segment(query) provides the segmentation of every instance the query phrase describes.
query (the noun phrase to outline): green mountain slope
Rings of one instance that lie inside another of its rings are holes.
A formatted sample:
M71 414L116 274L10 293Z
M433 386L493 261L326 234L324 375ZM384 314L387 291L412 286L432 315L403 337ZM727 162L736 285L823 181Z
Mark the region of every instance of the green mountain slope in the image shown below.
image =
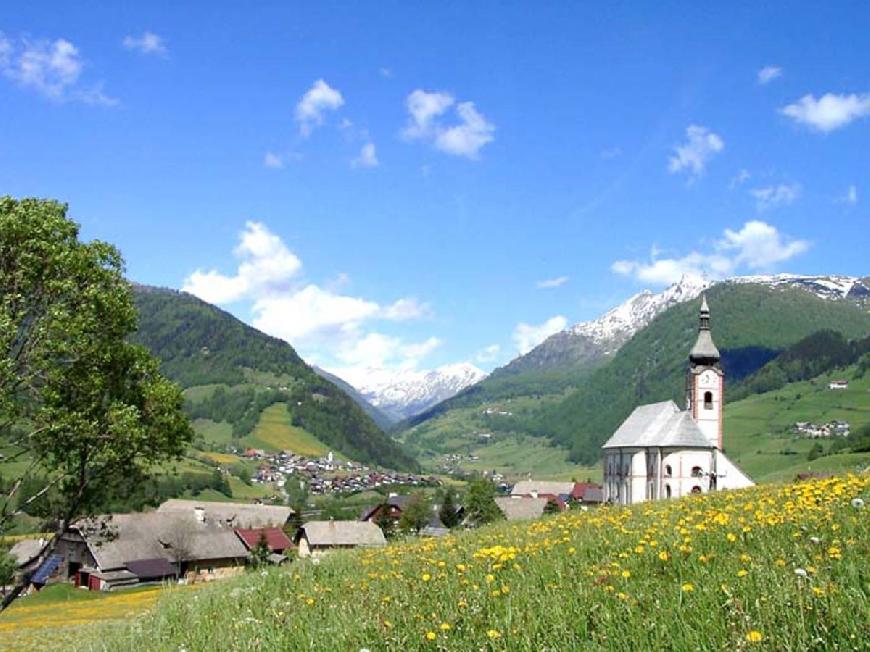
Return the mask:
M600 446L637 405L669 399L684 403L683 388L688 352L694 341L697 328L697 302L693 301L670 308L623 346L608 364L592 373L576 391L554 406L545 408L530 417L520 426L528 432L547 437L570 448L574 460L590 463L600 457ZM797 289L773 289L759 285L726 283L712 287L707 294L712 313L714 338L721 352L727 383L733 383L762 366L759 361L767 362L775 354L816 331L828 329L840 332L849 338L865 337L870 331L870 315L852 302L824 300Z
M387 430L393 427L396 423L395 419L382 410L368 402L357 390L344 380L314 365L313 369L317 374L336 385L346 394L383 430Z
M259 332L227 313L186 293L136 285L133 291L140 314L138 331L132 339L150 350L161 362L164 373L185 388L189 411L199 432L207 439L213 435L240 442L255 430L264 410L275 404L286 404L291 428L304 430L325 446L355 460L400 469L414 469L418 464L378 428L356 403L332 383L315 373L287 343Z

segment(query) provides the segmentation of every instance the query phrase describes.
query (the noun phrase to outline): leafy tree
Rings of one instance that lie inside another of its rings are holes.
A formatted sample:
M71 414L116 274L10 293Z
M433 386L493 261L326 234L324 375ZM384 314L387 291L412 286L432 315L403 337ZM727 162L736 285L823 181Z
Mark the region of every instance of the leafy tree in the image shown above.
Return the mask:
M146 350L125 340L136 327L136 311L119 252L108 243L79 241L77 225L66 217L66 206L52 200L0 198L0 437L6 450L0 469L10 481L0 502L0 531L35 502L40 502L57 526L43 554L53 551L59 538L76 519L88 515L120 486L145 475L156 464L180 456L192 438L192 430L181 410L183 403L180 389L160 375L158 365ZM25 498L20 491L25 478L42 478L43 486ZM25 577L3 601L2 609L18 596L29 578Z
M432 511L430 503L423 492L416 492L410 497L403 510L398 524L400 529L406 531L413 531L416 535L427 525L431 517Z
M489 481L481 477L470 482L466 498L466 515L470 522L477 526L503 519L503 514L495 502L496 487Z
M291 477L285 485L285 490L287 494L287 504L294 510L285 526L285 531L292 540L297 531L303 524L303 513L307 508L308 492L308 488L304 481L300 480L298 481Z
M0 550L0 588L5 597L6 591L6 587L13 583L17 566L17 561L9 552L8 548L4 547Z
M444 526L451 529L459 525L460 519L458 509L456 503L456 499L455 492L452 487L447 487L444 492L439 513L439 517Z
M549 500L545 506L544 510L544 514L557 514L561 513L561 508L556 500Z
M810 462L824 455L824 450L822 445L820 442L816 442L808 453L807 458Z
M391 515L392 506L386 501L380 505L375 517L374 522L382 531L386 539L392 538L395 534L395 522Z
M267 565L269 562L269 556L271 553L266 536L265 531L261 531L260 536L257 543L251 551L251 562L254 567L261 567Z

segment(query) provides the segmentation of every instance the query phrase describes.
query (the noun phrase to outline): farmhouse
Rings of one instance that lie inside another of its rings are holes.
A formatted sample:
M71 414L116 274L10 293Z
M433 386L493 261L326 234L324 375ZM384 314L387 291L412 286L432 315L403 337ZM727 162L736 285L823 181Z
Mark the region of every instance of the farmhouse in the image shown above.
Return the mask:
M247 528L284 527L293 513L292 508L281 505L268 505L262 504L211 502L177 499L169 499L158 507L157 512L165 514L175 514L194 515L200 520L220 523L231 528Z
M604 500L609 503L630 504L661 498L675 498L689 494L750 486L754 483L725 456L723 446L724 373L720 364L720 354L713 341L710 326L710 312L705 296L702 300L698 336L689 356L689 365L686 376L686 410L682 412L672 400L638 406L604 445Z
M829 384L829 390L841 390L848 389L848 380L832 380Z
M400 519L402 514L411 496L391 494L386 501L365 509L362 514L360 520L377 523L380 518L383 518L382 514L386 514L386 516L396 524Z
M275 527L267 528L240 528L235 530L236 534L241 540L249 552L253 552L256 547L263 541L270 552L268 562L275 564L280 564L285 562L287 558L285 553L289 551L293 548L293 544L291 540L282 529Z
M298 547L299 557L319 557L332 551L360 547L371 547L386 546L386 541L380 528L372 522L366 521L312 521L301 526L294 537L294 541Z
M540 518L543 514L546 507L549 501L547 498L526 496L507 496L495 498L496 504L508 521L529 520Z

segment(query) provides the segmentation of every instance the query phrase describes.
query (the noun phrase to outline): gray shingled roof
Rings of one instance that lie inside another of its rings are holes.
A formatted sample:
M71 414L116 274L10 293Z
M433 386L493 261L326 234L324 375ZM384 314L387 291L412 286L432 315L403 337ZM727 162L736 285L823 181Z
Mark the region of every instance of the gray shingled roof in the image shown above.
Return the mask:
M712 339L710 330L700 330L696 341L690 353L690 360L720 360L720 354Z
M540 494L564 495L569 494L573 491L574 486L574 482L544 481L525 480L516 483L511 491L512 495L530 495L534 492Z
M118 514L108 517L98 517L77 523L76 527L84 538L99 567L103 570L123 569L128 561L161 558L176 562L178 556L185 561L202 561L220 559L246 559L250 554L232 528L215 521L198 522L193 514L148 512L144 513Z
M526 496L520 497L513 496L509 497L499 497L495 498L495 502L508 521L537 519L542 516L548 501L546 498L534 498Z
M196 508L202 508L205 512L206 520L215 520L236 528L283 527L293 512L292 508L281 505L264 505L260 504L212 502L178 499L169 499L160 505L156 511L164 513L179 512L193 514Z
M310 545L319 546L385 546L386 542L382 531L376 524L366 521L310 521L302 526L296 538L297 539L304 533Z
M45 539L23 539L14 544L9 551L10 555L15 558L18 565L22 566L35 559L42 550L45 544Z
M714 448L713 444L709 443L689 413L680 410L672 400L658 403L638 406L601 448L640 447L649 447Z

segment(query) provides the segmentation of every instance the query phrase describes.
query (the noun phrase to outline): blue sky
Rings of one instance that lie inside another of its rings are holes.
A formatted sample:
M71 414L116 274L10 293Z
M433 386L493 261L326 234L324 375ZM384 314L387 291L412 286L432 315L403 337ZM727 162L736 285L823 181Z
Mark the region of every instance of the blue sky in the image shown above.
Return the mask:
M85 237L109 240L122 248L132 280L191 290L295 345L308 359L355 377L368 368L425 368L468 360L486 369L504 363L557 327L596 316L642 288L660 288L687 270L716 276L781 271L866 275L870 136L870 6L862 2L819 5L723 3L717 8L667 2L646 9L628 4L529 3L264 3L256 8L226 3L33 3L0 6L0 193L66 200Z

